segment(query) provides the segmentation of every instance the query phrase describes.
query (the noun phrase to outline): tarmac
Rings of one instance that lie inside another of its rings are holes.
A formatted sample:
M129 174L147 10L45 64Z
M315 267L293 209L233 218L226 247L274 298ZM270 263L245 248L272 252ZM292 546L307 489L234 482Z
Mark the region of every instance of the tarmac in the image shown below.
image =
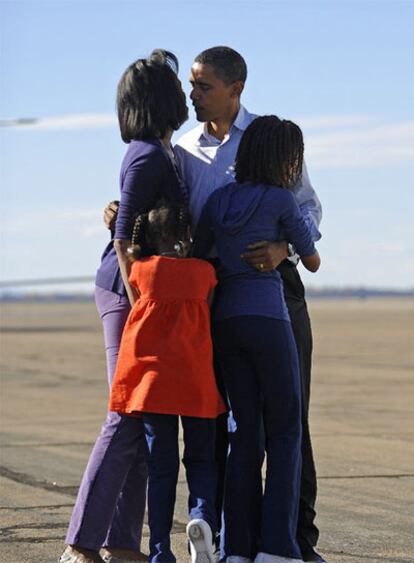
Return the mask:
M329 563L414 563L414 301L409 299L310 301L314 338L314 357L311 417L313 444L318 473L317 523L321 532L318 549ZM63 549L65 533L84 466L105 415L107 390L101 327L93 303L2 304L1 312L1 492L0 511L2 526L0 538L0 563L55 563ZM172 540L178 563L189 563L185 535L187 494L184 474L180 472ZM148 527L144 526L143 550L147 551Z

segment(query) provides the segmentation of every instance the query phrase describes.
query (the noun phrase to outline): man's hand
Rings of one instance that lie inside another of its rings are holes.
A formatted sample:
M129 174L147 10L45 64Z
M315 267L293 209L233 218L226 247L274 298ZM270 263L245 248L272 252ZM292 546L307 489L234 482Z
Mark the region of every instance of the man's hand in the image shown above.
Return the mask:
M257 269L261 272L269 272L275 269L282 261L288 257L288 246L286 241L268 242L270 241L261 241L248 245L249 250L241 255L244 260L253 267Z
M115 200L108 203L104 210L103 220L106 227L112 231L116 230L115 229L115 225L118 212L119 208L119 201Z

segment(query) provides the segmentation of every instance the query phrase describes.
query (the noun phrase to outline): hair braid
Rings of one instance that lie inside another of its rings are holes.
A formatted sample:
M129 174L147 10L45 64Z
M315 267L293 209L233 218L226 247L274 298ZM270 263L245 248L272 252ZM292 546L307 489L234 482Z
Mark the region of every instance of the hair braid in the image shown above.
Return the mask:
M242 136L236 158L236 181L241 182L251 182L277 186L292 189L298 182L302 173L303 159L303 137L300 128L291 121L281 120L275 116L265 116L257 118L251 123Z
M190 218L187 206L181 205L178 211L178 231L177 229L178 240L184 240L188 237L187 233L190 225Z
M145 232L147 227L148 221L148 213L142 213L137 216L134 224L131 242L131 246L127 250L131 260L135 260L139 259L142 255L142 247L145 240Z

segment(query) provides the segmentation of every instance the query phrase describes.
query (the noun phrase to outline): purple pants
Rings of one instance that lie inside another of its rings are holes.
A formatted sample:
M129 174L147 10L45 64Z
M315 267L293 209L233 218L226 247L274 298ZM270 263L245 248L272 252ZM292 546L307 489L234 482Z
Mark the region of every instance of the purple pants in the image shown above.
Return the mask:
M140 549L142 530L145 508L147 481L147 449L142 420L109 412L106 418L91 454L81 482L65 541L70 545L75 545L97 551L103 546L127 549ZM112 384L123 328L130 310L130 306L127 298L96 286L95 295L97 308L103 324L109 388Z

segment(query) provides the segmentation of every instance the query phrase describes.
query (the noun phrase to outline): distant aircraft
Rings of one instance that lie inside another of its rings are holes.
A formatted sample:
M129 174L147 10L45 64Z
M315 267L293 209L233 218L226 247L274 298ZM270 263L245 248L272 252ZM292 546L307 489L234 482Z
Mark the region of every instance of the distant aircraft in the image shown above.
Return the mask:
M0 127L7 128L31 127L45 129L52 129L56 130L67 129L80 129L89 128L112 127L116 126L117 120L115 113L83 113L81 114L65 114L52 116L38 117L28 117L0 119Z
M37 118L19 118L15 119L4 119L0 120L0 127L9 127L23 125L32 125L37 124L40 120Z

